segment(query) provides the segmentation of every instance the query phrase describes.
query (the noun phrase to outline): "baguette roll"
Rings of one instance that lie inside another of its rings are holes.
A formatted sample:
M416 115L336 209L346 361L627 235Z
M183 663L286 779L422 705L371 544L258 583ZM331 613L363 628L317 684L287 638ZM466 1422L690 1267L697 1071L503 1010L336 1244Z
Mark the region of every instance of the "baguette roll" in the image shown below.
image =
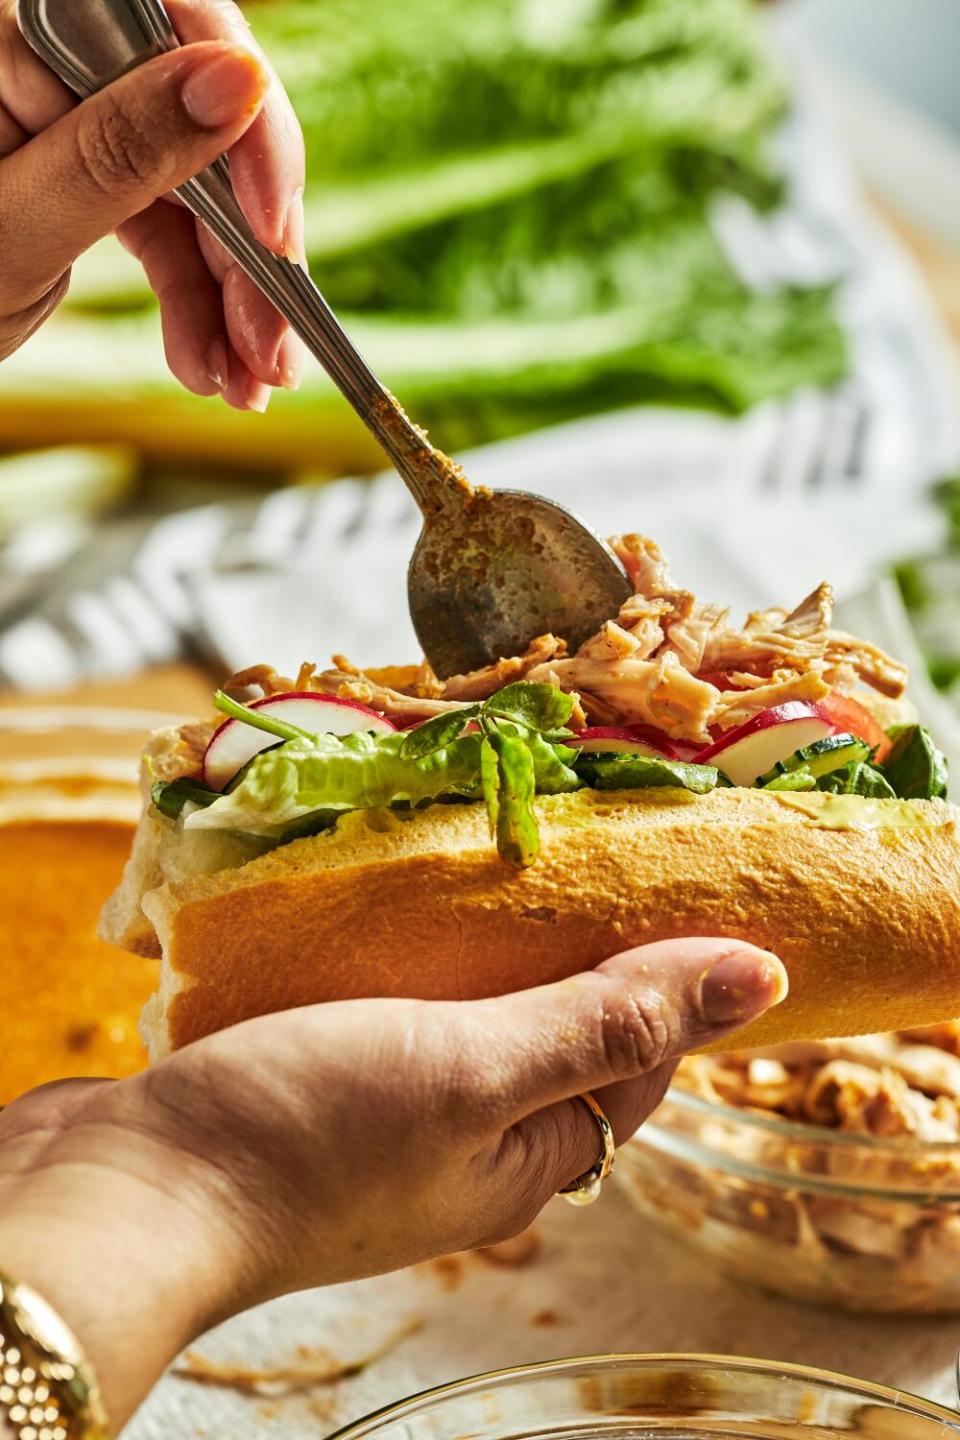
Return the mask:
M960 1011L960 811L946 803L722 788L702 796L671 788L601 793L587 790L535 800L542 849L537 863L522 872L506 868L491 845L485 808L477 803L437 806L405 814L380 809L346 814L333 831L301 839L237 865L140 888L163 873L163 836L174 824L148 814L124 888L105 913L106 936L161 955L161 984L145 1015L144 1032L154 1060L215 1030L260 1014L323 1001L376 996L452 999L480 998L560 980L633 946L682 936L727 936L747 940L780 955L791 978L789 999L745 1029L737 1044L752 1045L896 1029L942 1020Z

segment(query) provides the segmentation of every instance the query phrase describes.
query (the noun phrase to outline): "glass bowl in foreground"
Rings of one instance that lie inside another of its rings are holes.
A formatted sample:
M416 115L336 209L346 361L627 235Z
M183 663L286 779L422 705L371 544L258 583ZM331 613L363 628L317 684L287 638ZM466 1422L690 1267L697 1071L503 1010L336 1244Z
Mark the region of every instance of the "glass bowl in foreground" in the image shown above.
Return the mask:
M734 1277L790 1297L856 1311L923 1314L960 1313L960 1143L879 1137L835 1130L713 1101L675 1085L645 1127L619 1153L615 1174L642 1216L684 1240Z
M960 1432L960 1416L938 1405L879 1386L808 1368L761 1361L697 1355L627 1355L572 1359L497 1372L440 1387L382 1410L340 1431L334 1440L518 1440L534 1437L553 1440L615 1440L651 1435L683 1437L754 1437L758 1440L824 1440L825 1435L841 1433L853 1440L955 1440Z

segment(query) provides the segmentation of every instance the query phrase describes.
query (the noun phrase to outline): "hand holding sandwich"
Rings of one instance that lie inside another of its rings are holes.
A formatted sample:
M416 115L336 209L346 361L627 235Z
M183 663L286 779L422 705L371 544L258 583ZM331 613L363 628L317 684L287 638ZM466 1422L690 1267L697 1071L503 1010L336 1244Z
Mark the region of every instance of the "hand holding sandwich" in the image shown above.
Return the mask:
M615 957L589 973L513 996L468 1003L368 1000L311 1007L256 1019L187 1047L139 1077L121 1082L68 1082L33 1092L0 1114L0 1267L38 1290L76 1331L97 1371L114 1428L121 1426L177 1352L205 1328L250 1305L297 1288L359 1277L508 1237L527 1226L554 1193L597 1162L601 1139L594 1121L575 1096L594 1091L622 1143L657 1106L680 1054L725 1036L783 998L787 980L778 959L737 941L698 939L652 945Z

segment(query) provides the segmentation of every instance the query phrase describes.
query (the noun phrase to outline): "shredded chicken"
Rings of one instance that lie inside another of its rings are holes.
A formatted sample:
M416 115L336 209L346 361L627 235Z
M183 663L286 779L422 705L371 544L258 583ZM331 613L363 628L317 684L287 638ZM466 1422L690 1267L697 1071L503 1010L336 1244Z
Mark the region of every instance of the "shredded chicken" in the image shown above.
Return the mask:
M748 630L720 629L710 636L702 655L700 668L710 672L722 672L733 668L763 673L788 664L799 670L822 658L833 607L832 589L828 584L822 584L791 613L769 629L757 626Z
M666 648L676 654L686 669L693 673L712 668L705 660L711 644L715 642L718 632L722 633L729 615L729 609L715 606L705 605L691 609L689 613L678 617L666 624L667 635Z
M545 634L533 640L522 657L500 659L497 663L469 673L452 677L441 686L441 697L446 700L473 702L485 700L510 683L525 679L536 667L566 654L566 642L550 634Z
M664 643L665 635L662 622L671 609L670 602L663 598L649 598L641 594L634 594L621 608L616 620L606 622L598 634L586 642L578 653L581 657L600 660L628 658L647 659Z
M395 668L388 671L363 672L342 656L333 656L334 668L317 674L314 664L302 664L296 681L280 675L269 665L255 665L236 673L224 687L228 693L259 686L264 696L295 691L322 693L356 700L389 715L402 714L426 718L458 707L462 702L443 699L429 693L440 687L428 666ZM381 677L405 681L411 686L409 690L395 688Z
M665 652L658 659L650 661L628 659L618 662L606 662L576 657L557 661L531 672L528 677L531 681L552 679L565 690L577 690L583 697L587 711L591 713L593 697L607 703L619 719L627 723L643 723L657 727L670 736L706 743L710 741L708 726L719 692L710 684L691 675L672 652Z
M703 1253L739 1277L792 1296L857 1310L926 1314L960 1309L960 1218L955 1197L960 1190L960 1020L891 1034L786 1044L719 1056L694 1056L681 1062L676 1083L705 1103L691 1107L671 1096L652 1123L677 1140L676 1148L644 1145L643 1132L623 1150L623 1173L641 1212L687 1238ZM740 1124L732 1110L745 1111Z
M206 747L223 718L219 717L215 720L185 724L176 733L177 738L172 744L168 741L167 732L160 732L146 748L145 757L148 763L147 773L151 782L155 780L168 783L184 777L196 775L201 771Z
M903 694L906 670L876 647L831 627L834 601L830 585L822 583L794 609L774 608L749 614L741 628L731 624L727 608L698 602L692 593L677 586L659 546L641 534L617 535L609 542L628 572L635 594L570 657L563 638L548 634L535 638L525 652L470 673L439 680L427 664L366 671L335 655L332 668L316 675L314 665L303 665L295 682L267 666L252 666L232 678L230 690L258 686L265 696L292 689L311 690L361 701L387 714L429 717L459 704L482 701L507 684L520 679L555 684L575 696L574 723L615 724L641 723L657 727L674 740L707 745L718 733L745 723L761 710L793 700L816 702L835 689L879 706Z
M312 688L319 692L357 701L388 715L405 715L426 718L461 707L467 702L428 698L397 691L360 672L349 672L339 668L325 671L315 677Z
M624 566L636 593L649 597L670 594L676 590L669 566L658 545L647 537L632 533L613 537L609 542L611 547Z
M805 673L781 672L768 684L742 692L734 690L722 692L715 703L711 723L727 729L741 725L764 709L798 700L814 703L829 694L831 687L820 673L812 670Z
M444 684L439 680L428 661L424 658L417 670L413 685L413 691L418 697L426 699L433 699L444 698ZM377 677L384 681L386 677L381 675Z
M296 690L299 686L293 679L282 676L271 666L266 664L256 664L235 673L223 686L228 695L251 688L259 688L265 697ZM310 688L309 679L315 667L302 665L300 673L301 677L308 671L308 683L302 688Z
M834 667L848 665L852 667L860 679L883 694L895 699L900 697L906 688L908 673L904 666L887 655L876 646L843 632L833 630L827 635L824 659L827 666Z
M718 1057L701 1057L683 1062L680 1082L713 1100L753 1109L773 1111L789 1119L877 1137L907 1135L931 1142L960 1140L960 1022L890 1034L788 1044Z

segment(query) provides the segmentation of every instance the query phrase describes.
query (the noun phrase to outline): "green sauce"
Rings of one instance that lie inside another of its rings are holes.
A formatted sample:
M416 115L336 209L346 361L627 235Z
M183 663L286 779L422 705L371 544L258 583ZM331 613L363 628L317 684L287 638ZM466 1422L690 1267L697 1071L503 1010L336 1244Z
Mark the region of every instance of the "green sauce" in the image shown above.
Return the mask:
M943 812L929 801L916 801L877 799L861 796L811 792L776 792L775 797L778 803L803 813L819 828L838 830L905 828L932 828L943 823Z

